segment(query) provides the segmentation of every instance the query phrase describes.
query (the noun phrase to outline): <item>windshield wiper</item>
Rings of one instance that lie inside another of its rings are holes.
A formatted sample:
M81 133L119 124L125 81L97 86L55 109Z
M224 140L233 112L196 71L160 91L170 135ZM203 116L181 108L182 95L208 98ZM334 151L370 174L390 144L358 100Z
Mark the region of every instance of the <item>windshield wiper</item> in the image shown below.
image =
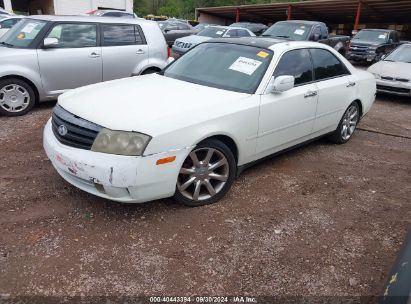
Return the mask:
M14 47L14 45L7 43L3 41L1 43L0 41L0 45L3 45L9 47Z
M261 37L274 37L272 35L268 34L262 34Z

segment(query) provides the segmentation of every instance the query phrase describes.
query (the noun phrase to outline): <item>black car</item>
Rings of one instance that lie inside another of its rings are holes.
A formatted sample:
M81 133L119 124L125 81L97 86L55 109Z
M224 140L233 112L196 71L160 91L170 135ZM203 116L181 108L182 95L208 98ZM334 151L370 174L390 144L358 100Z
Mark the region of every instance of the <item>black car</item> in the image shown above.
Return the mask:
M197 33L197 29L196 31L188 22L184 22L177 20L169 20L165 21L160 21L158 22L159 26L162 31L166 41L169 47L171 48L174 43L175 40L179 38L192 35Z
M394 30L380 29L364 29L354 36L351 42L347 56L348 59L356 61L361 61L374 62L378 61L385 55L389 53L401 44L400 41L400 37L398 32Z
M260 23L242 22L238 22L230 25L230 27L238 27L245 28L249 30L255 34L257 36L259 36L268 29L268 26L265 25Z

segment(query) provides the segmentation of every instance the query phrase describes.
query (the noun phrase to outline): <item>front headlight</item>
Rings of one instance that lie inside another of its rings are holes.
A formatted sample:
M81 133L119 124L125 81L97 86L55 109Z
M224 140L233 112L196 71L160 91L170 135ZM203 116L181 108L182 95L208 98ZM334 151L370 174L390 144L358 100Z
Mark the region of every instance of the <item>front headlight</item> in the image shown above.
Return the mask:
M147 135L135 132L115 131L103 128L99 133L93 143L91 150L97 152L112 154L132 156L141 156L148 144L151 139L151 137Z
M376 80L377 79L381 79L381 76L379 74L373 73L373 74Z

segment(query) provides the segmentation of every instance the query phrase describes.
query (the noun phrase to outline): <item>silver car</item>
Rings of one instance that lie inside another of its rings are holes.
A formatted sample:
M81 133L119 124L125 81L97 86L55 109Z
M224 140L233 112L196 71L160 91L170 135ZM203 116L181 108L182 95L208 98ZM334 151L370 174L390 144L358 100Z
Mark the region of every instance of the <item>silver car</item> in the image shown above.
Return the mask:
M0 38L22 19L26 16L12 15L0 20Z
M124 19L105 17L39 16L25 18L4 35L0 42L0 113L9 116L17 116L22 115L30 111L36 102L56 99L58 95L75 88L95 83L159 71L167 65L167 46L163 35L156 22L139 19Z

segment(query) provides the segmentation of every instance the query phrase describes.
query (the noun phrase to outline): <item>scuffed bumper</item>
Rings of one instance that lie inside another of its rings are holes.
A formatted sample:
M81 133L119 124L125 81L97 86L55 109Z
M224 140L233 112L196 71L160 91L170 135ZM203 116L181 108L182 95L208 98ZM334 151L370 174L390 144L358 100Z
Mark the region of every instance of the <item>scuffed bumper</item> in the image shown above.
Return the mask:
M179 171L184 160L190 152L190 148L142 157L114 155L73 148L62 144L57 140L52 131L51 126L51 119L46 124L44 131L43 142L44 148L48 157L57 171L66 181L79 188L89 193L108 199L120 202L129 203L140 203L172 196L175 191L176 183ZM156 161L161 158L169 157L170 156L177 156L174 162L163 165L156 165Z

